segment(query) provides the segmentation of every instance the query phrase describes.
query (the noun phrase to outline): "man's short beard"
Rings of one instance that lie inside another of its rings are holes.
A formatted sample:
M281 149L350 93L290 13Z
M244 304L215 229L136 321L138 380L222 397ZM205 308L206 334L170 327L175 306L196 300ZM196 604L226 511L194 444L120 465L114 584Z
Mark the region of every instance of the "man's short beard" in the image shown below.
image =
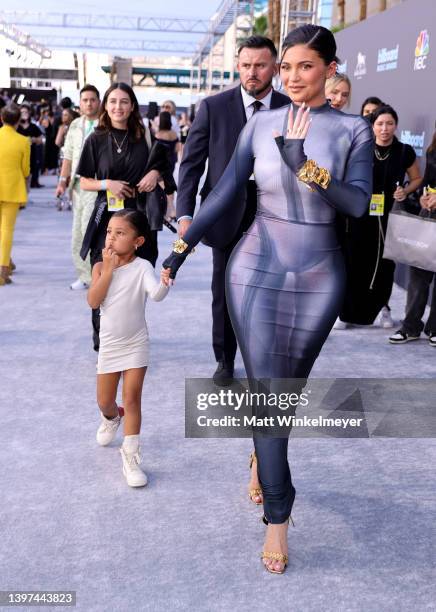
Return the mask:
M271 87L272 83L272 79L266 84L259 88L255 88L249 89L243 85L242 86L246 93L253 97L255 97L262 93Z

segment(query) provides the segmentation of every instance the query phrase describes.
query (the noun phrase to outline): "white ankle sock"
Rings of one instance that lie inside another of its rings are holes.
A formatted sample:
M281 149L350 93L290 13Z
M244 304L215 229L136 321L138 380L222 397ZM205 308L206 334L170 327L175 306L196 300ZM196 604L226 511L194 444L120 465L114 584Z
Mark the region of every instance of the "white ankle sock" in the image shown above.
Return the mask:
M137 451L139 447L139 434L135 435L128 435L124 437L123 445L122 445L124 449L128 454L137 452Z

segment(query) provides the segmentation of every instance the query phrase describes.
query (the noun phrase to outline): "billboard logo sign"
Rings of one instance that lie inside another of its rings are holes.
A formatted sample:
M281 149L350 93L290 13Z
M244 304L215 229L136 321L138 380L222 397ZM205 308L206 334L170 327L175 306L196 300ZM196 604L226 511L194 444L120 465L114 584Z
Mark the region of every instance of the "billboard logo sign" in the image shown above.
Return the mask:
M346 74L347 72L347 60L346 60L342 63L337 65L337 72L341 74Z
M422 30L418 36L416 44L415 50L414 71L426 69L426 61L430 50L429 43L429 35L427 30Z
M360 52L358 52L357 59L357 64L354 72L354 76L359 79L366 75L367 70L366 69L366 56Z
M378 50L377 72L392 70L396 69L398 65L399 49L399 44L397 44L395 48L391 49L382 48Z
M402 130L400 138L401 142L407 144L411 145L415 150L417 156L420 157L423 155L424 150L425 130L421 133L413 133L408 130Z

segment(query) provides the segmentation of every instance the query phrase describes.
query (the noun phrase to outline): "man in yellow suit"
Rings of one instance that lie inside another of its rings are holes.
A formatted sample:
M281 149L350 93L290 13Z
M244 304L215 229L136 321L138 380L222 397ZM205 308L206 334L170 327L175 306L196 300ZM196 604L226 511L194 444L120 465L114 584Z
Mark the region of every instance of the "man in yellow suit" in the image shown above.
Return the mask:
M0 287L10 283L11 265L11 253L15 223L20 205L27 201L26 179L30 173L30 143L28 138L17 133L17 129L21 116L19 107L12 104L2 109L1 114L3 125L0 129Z

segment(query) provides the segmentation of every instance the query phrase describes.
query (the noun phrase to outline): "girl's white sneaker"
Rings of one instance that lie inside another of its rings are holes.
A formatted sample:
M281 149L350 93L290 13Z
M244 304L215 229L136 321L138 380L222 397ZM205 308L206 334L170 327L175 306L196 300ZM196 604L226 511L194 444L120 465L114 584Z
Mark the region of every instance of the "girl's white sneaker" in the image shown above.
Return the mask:
M108 445L115 437L119 426L121 422L121 416L118 416L113 419L107 419L101 412L101 423L97 431L96 438L98 444L102 446Z
M385 329L389 329L394 327L395 325L391 315L391 311L386 307L383 307L380 314L378 322L379 326Z
M146 475L141 468L140 465L141 457L140 459L139 446L135 452L127 452L125 448L121 446L120 451L122 457L123 467L123 473L129 486L134 487L142 487L146 485L148 481Z

